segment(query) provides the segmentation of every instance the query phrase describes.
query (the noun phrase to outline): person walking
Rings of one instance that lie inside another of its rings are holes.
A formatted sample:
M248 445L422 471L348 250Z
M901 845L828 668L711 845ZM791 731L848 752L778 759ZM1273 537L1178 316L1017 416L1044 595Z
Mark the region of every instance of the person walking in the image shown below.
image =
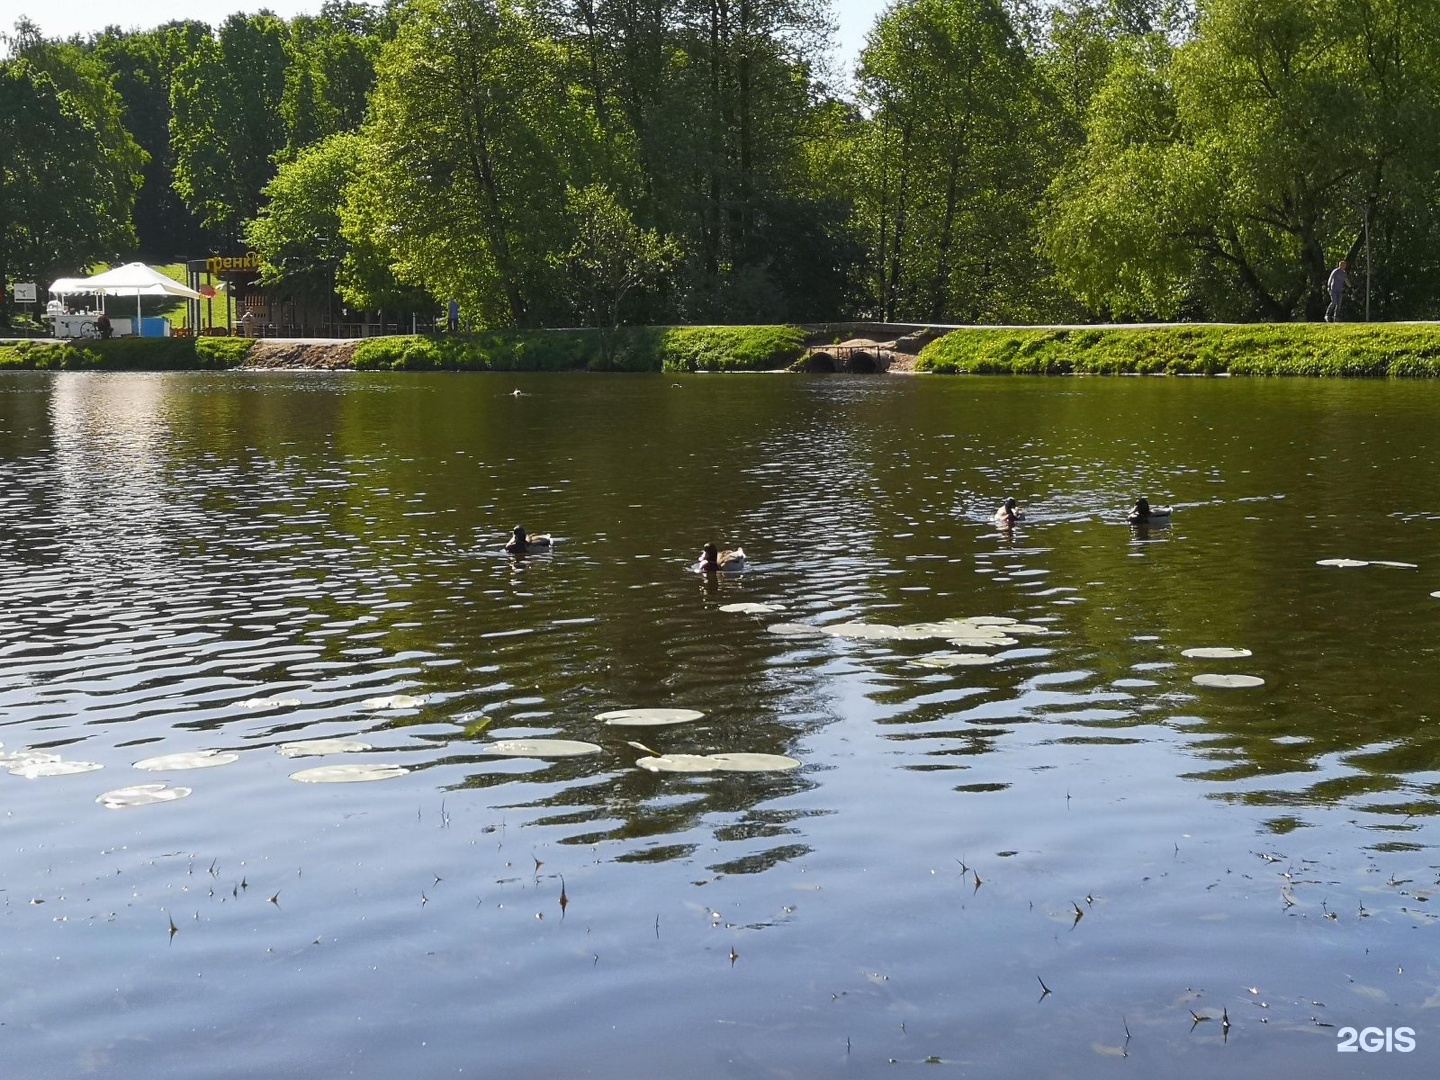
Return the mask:
M1329 276L1328 285L1330 296L1330 302L1325 314L1325 322L1337 322L1341 320L1341 312L1345 289L1349 287L1347 261L1341 260Z

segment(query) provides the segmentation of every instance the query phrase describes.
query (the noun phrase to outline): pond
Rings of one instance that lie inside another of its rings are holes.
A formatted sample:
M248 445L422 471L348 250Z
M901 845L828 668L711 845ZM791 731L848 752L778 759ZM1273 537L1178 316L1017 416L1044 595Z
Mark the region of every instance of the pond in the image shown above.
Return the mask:
M10 1075L33 1077L734 1077L892 1076L923 1065L966 1076L1431 1076L1440 1058L1436 813L1440 805L1440 386L1428 383L1210 380L720 376L17 375L0 376L0 741L3 745L4 1036ZM670 773L636 767L641 757L740 753L790 757L798 768ZM709 580L691 570L705 541L748 552L746 569ZM608 711L659 708L700 712L686 723L628 727L595 719ZM1132 531L1124 512L1139 494L1177 507L1170 525ZM552 551L515 560L502 547L514 525L556 537ZM296 783L306 769L377 764L371 782ZM1016 495L1028 518L1008 535L989 521L1002 497ZM591 743L575 757L498 743L523 738Z

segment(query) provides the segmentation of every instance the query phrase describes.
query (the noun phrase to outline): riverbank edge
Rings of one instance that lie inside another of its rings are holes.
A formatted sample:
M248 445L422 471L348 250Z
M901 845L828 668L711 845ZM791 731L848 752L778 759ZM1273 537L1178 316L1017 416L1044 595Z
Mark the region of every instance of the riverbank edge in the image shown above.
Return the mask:
M521 330L433 336L399 336L354 340L190 338L55 341L44 339L0 343L0 369L71 370L179 370L294 369L426 371L607 371L660 372L802 370L911 371L940 374L1137 374L1344 377L1440 377L1440 325L1428 323L1354 324L1202 324L1084 327L930 327L918 324L836 323L832 324L623 328L615 332L592 330ZM883 343L871 350L853 343L866 339Z
M1297 323L1292 324L1203 324L1092 328L1088 327L967 329L954 331L923 347L915 362L916 371L944 374L1136 374L1337 377L1440 377L1440 323L1347 324Z

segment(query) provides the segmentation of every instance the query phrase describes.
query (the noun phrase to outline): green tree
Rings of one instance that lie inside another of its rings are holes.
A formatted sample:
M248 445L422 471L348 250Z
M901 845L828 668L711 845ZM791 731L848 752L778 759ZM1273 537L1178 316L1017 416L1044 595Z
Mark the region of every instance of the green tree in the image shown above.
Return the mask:
M10 281L29 279L43 286L63 272L73 274L101 257L114 255L116 244L128 238L129 203L126 191L116 191L109 147L83 107L70 93L59 88L48 74L36 71L26 59L0 62L0 234L0 316L8 324Z
M565 243L565 184L589 184L602 155L592 112L568 93L562 55L509 0L415 0L397 36L382 52L365 135L368 147L355 201L381 250L391 252L397 277L423 285L436 296L455 297L488 325L538 325L566 314L556 302L555 271L547 256Z
M993 0L903 0L880 18L860 59L860 96L870 120L857 146L860 190L859 221L872 249L871 288L875 313L884 318L947 321L990 321L1023 313L1033 303L1036 283L1046 272L1035 256L1033 208L1045 174L1034 165L1044 158L1036 78L1004 10Z
M1277 319L1318 316L1324 306L1324 279L1336 259L1359 251L1365 210L1384 238L1389 259L1410 262L1407 288L1390 291L1391 309L1423 307L1437 295L1434 260L1417 258L1434 240L1434 217L1424 209L1434 204L1440 110L1440 67L1433 27L1440 10L1433 1L1360 0L1337 11L1300 0L1211 0L1201 6L1194 37L1173 50L1155 42L1114 69L1088 114L1086 152L1055 182L1047 245L1067 279L1093 306L1123 315L1188 313L1227 317Z
M286 47L288 26L270 13L229 16L214 39L202 39L173 75L171 133L175 159L175 188L190 209L231 243L238 239L243 226L259 210L263 189L275 172L274 157L286 141L281 105L288 62Z

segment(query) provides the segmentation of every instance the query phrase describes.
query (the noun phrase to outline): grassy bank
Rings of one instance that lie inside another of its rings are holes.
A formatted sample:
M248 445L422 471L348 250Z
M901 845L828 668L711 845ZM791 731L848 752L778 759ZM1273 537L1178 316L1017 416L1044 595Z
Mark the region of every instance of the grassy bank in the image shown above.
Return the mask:
M241 366L252 343L244 339L221 338L124 338L110 340L70 339L59 341L46 339L0 344L0 368L46 370L214 370Z
M593 330L547 330L483 332L471 335L372 338L361 343L355 351L354 366L362 370L564 371L569 370L657 372L676 371L768 370L786 366L801 354L804 335L800 328L785 326L721 326L713 327L625 327L616 332Z
M1196 325L1092 329L967 329L955 331L927 345L917 357L916 370L943 373L1004 374L1215 374L1299 376L1440 376L1440 326L1425 324L1319 324Z

